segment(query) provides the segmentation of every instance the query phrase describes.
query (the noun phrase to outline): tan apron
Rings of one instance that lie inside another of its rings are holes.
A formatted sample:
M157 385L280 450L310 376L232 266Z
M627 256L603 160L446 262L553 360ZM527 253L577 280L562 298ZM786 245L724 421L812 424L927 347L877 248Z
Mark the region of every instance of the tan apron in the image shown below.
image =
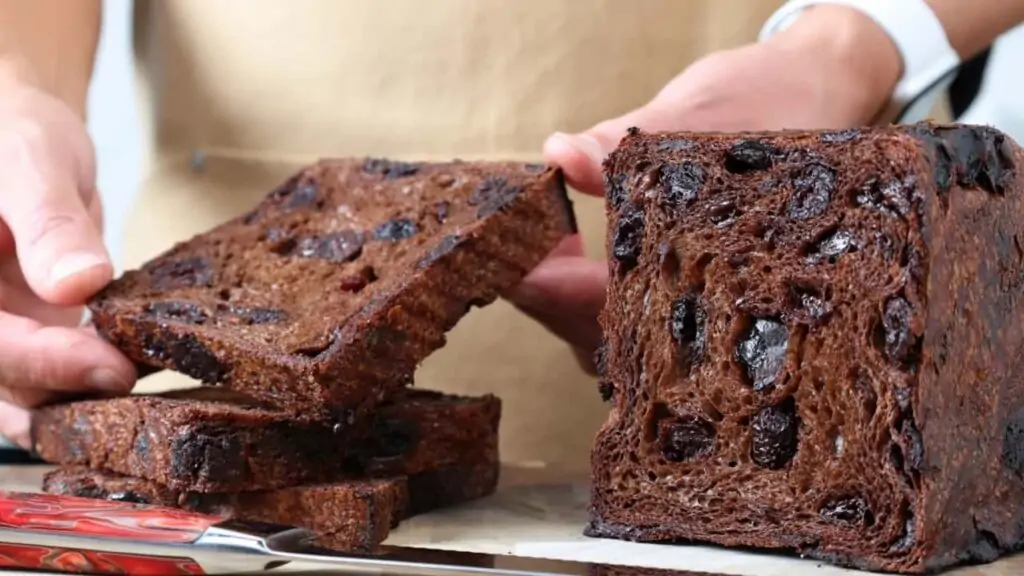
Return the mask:
M539 159L542 141L551 131L578 131L644 103L670 78L705 52L750 41L779 0L162 0L136 4L136 47L141 101L146 118L146 177L127 224L122 265L134 266L176 242L244 211L301 164L320 156L371 155L424 159L477 158ZM416 376L416 386L468 394L495 393L504 400L501 450L506 461L541 461L576 468L586 466L590 442L607 409L600 401L594 380L580 372L566 346L502 301L467 316L450 335L450 345L427 360ZM604 220L601 199L574 197L589 256L603 257ZM162 374L143 379L140 391L194 384L177 374Z

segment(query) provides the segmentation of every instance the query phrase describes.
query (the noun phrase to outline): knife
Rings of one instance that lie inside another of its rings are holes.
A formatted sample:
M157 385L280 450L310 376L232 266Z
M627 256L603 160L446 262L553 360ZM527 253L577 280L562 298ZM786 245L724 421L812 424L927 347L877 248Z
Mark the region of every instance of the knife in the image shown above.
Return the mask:
M316 533L305 529L262 523L246 522L158 506L50 494L0 491L0 569L26 569L75 574L198 575L272 572L296 562L334 573L424 576L472 575L518 576L528 574L575 575L651 574L699 576L694 573L555 560L403 547L383 546L371 553L361 554L329 550L312 544Z

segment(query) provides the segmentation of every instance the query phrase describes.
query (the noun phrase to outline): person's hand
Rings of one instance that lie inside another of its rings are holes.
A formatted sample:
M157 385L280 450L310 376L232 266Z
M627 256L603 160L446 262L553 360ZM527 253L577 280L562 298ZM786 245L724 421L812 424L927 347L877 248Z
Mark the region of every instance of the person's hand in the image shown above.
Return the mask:
M710 54L674 78L649 103L620 117L602 122L581 134L553 134L544 145L546 161L562 167L570 184L585 194L603 196L602 160L615 148L630 126L647 131L732 131L829 128L836 129L865 125L877 119L900 73L899 53L882 29L860 13L844 7L824 6L809 10L793 26L768 41ZM519 308L571 344L583 368L593 375L593 353L600 340L596 317L604 303L608 264L584 258L579 237L570 239L531 274L509 298Z
M27 447L28 418L25 410L61 395L87 391L128 392L136 376L134 366L113 347L81 325L84 301L110 281L114 270L102 240L102 209L95 185L96 173L93 148L81 117L61 101L24 82L6 77L0 80L0 210L0 434Z

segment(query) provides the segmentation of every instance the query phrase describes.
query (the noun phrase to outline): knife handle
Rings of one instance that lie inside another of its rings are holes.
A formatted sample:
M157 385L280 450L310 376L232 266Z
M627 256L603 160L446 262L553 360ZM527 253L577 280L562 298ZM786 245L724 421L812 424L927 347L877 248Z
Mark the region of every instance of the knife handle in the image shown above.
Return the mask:
M63 573L84 574L149 576L167 576L204 575L205 572L200 565L190 558L159 557L85 550L77 550L39 545L11 544L0 543L0 572L4 569L24 569Z
M131 503L49 494L0 491L0 528L32 531L41 535L60 535L88 536L105 539L117 539L156 544L191 544L198 540L210 527L223 522L225 518L189 512L183 510Z

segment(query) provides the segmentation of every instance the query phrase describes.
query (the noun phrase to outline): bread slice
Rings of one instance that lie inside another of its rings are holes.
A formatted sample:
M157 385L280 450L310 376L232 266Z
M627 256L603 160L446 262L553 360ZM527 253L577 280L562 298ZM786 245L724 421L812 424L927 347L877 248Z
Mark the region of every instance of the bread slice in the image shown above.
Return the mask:
M46 493L157 505L241 520L307 528L318 533L318 545L341 550L366 551L371 550L386 539L393 525L402 518L408 505L408 492L405 477L397 477L382 479L355 479L316 485L285 488L275 490L232 493L203 493L175 491L152 481L79 466L58 467L45 475L42 489Z
M494 396L464 397L411 388L400 391L399 396L386 402L366 423L292 418L292 414L263 406L228 390L200 387L159 394L79 401L39 408L32 417L33 449L45 461L56 464L81 465L154 481L176 491L225 492L264 490L328 481L347 474L364 472L376 476L408 475L457 465L469 458L498 460L498 434L501 412L501 401Z
M499 476L499 462L494 458L469 455L457 464L446 468L426 470L409 476L337 479L327 483L270 490L229 493L203 493L173 490L153 481L80 466L63 466L46 473L42 488L44 492L90 498L134 502L182 509L229 518L307 528L317 533L319 545L340 550L369 551L385 540L393 528L409 517L477 500L494 493Z
M1024 153L1009 137L991 128L922 124L861 130L730 134L629 134L606 162L610 267L607 304L600 319L607 340L602 357L603 388L613 396L612 410L594 445L591 535L645 541L683 540L796 551L815 558L866 569L920 573L963 562L991 561L1024 542L1024 285Z
M445 335L472 306L484 306L517 283L565 237L577 231L561 170L541 166L502 162L405 163L377 159L327 159L305 168L268 195L254 210L177 245L111 283L88 304L98 332L141 366L143 374L162 369L176 370L203 383L238 391L303 416L364 411L395 389L408 384L418 363L445 343Z

